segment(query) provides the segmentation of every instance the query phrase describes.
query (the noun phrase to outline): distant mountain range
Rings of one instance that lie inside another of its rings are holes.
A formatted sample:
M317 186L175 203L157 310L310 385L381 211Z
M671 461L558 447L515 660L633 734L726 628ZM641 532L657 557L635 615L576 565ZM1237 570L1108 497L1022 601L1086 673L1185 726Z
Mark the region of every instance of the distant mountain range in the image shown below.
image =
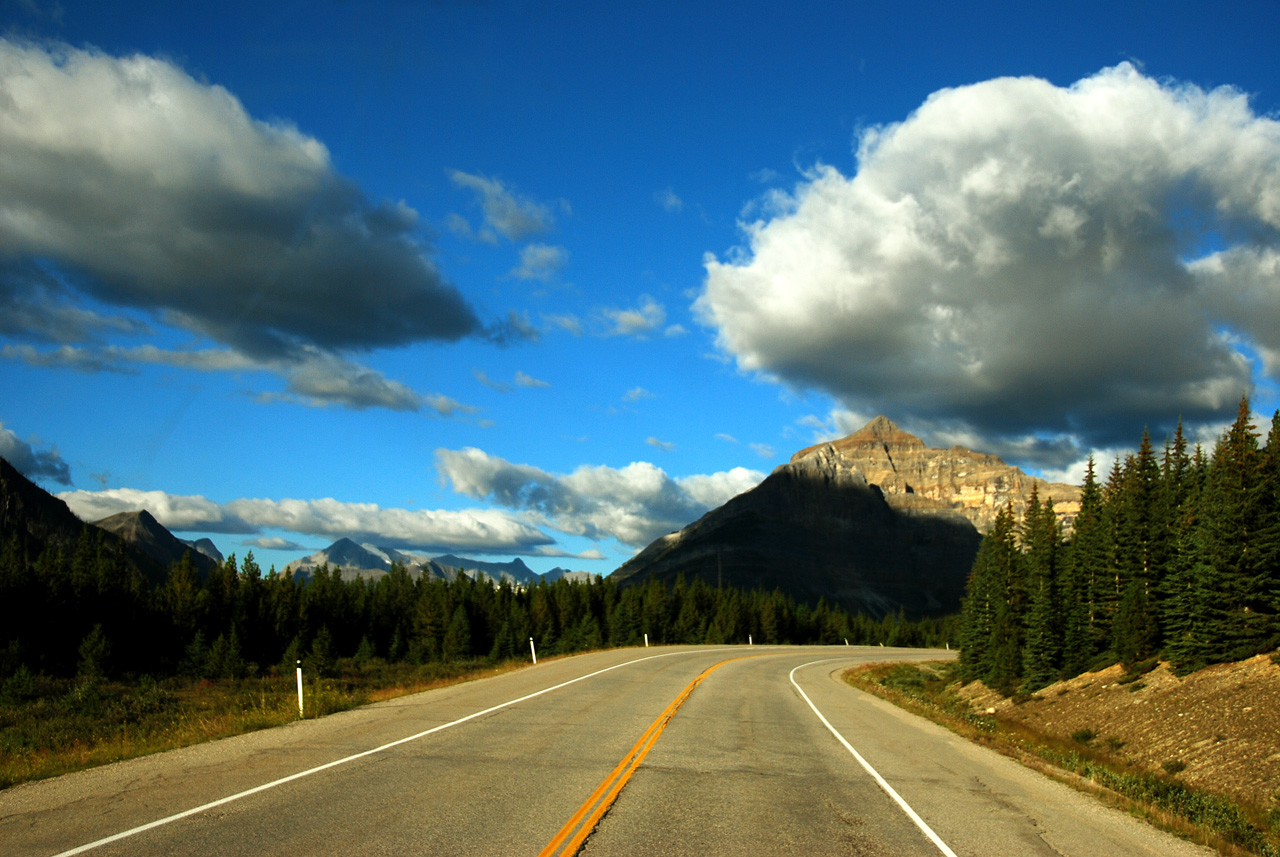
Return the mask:
M681 530L658 539L612 574L623 586L655 578L672 582L678 575L741 588L777 589L809 605L823 597L852 611L881 616L900 611L912 617L955 612L980 541L998 510L1008 506L1020 517L1034 491L1043 500L1052 498L1063 525L1069 527L1079 507L1079 487L1039 480L993 456L958 447L931 449L884 417L878 417L850 436L801 450L754 489L744 492ZM284 571L306 578L324 563L347 579L375 580L387 574L393 562L403 565L411 576L453 580L460 576L525 585L541 580L589 580L589 573L558 568L538 576L519 557L506 562L485 562L452 555L433 557L342 538L323 550L288 564ZM85 526L67 507L0 459L0 539L16 538L32 558L47 547L73 552ZM112 516L96 523L105 538L118 540L135 566L154 582L164 581L170 566L189 551L202 576L224 559L209 539L184 543L142 510Z
M571 571L558 567L541 575L533 571L518 557L504 563L479 561L450 554L431 558L426 555L368 544L359 544L348 538L341 538L325 549L288 564L284 571L306 578L322 565L339 570L344 579L362 578L375 581L389 572L393 561L402 565L413 579L426 577L453 581L461 574L474 579L483 579L495 583L505 580L511 584L526 585L542 580L550 582L563 578L571 580L588 580L589 572Z
M658 539L612 574L623 585L652 579L698 578L709 584L780 591L810 605L822 598L851 610L881 617L902 610L909 618L956 612L981 538L999 509L1009 505L1020 515L1034 489L1043 501L1053 496L1060 517L1069 524L1078 508L1079 488L1047 483L991 456L956 447L946 450L931 449L884 417L877 417L862 429L842 439L801 450L754 489L744 492L681 530Z
M33 559L46 549L61 550L68 556L73 555L86 525L102 532L96 536L120 545L130 563L155 585L164 581L171 566L189 552L199 575L203 577L226 558L208 537L192 541L178 539L146 510L124 512L87 524L70 511L65 503L29 480L0 456L0 547L16 536L20 549ZM461 575L476 579L525 585L541 580L552 582L557 580L584 581L590 579L590 573L557 567L541 575L530 569L519 557L506 562L487 562L451 555L435 557L341 539L325 549L287 565L285 571L307 578L321 563L339 571L344 579L364 578L375 581L389 572L392 561L402 564L414 579L425 576L452 581Z

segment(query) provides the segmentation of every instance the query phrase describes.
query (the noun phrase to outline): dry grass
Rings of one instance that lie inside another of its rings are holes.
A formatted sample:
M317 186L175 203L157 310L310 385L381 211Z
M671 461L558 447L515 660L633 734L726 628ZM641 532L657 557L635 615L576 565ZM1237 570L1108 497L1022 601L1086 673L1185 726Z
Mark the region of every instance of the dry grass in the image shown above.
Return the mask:
M293 675L215 681L172 678L157 682L147 677L131 683L96 680L53 679L26 675L0 688L0 788L283 724L298 719L296 681ZM480 661L455 664L389 664L376 659L366 664L339 663L339 675L304 682L306 718L313 718L375 702L485 677L523 667L523 661L492 666Z

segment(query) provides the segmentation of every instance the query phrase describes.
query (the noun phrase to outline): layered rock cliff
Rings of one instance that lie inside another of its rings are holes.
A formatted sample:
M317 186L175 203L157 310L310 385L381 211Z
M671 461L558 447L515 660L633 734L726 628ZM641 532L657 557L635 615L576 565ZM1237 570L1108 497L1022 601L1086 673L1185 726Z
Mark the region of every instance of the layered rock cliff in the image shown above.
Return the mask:
M1080 508L1080 487L1068 484L1052 483L1028 474L993 455L975 452L956 445L947 450L927 448L922 440L902 430L881 415L856 432L844 438L803 449L790 459L793 466L818 457L829 466L855 471L882 490L891 506L906 512L935 513L948 510L964 516L983 534L990 529L999 510L1011 504L1016 519L1021 519L1034 488L1042 502L1052 499L1056 514L1068 530Z

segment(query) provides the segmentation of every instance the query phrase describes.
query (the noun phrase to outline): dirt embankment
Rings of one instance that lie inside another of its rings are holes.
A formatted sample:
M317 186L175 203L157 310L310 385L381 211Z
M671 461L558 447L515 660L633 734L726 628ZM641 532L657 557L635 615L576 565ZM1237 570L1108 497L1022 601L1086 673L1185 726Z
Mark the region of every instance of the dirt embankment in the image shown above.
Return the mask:
M1242 662L1215 665L1179 679L1164 663L1135 680L1121 683L1124 671L1119 665L1051 685L1018 704L975 682L959 690L977 712L996 713L1003 720L1021 722L1034 730L1067 739L1088 740L1147 770L1174 773L1187 785L1247 802L1264 809L1280 809L1280 668L1265 654Z

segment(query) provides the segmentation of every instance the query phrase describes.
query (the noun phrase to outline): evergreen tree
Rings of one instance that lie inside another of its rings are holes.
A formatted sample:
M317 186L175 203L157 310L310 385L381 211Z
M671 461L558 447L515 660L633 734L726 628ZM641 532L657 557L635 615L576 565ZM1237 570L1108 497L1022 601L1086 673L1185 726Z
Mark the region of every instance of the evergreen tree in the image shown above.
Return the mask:
M454 611L444 635L442 643L442 658L447 661L462 659L471 656L471 633L470 624L464 604L458 604Z
M1057 680L1062 662L1062 648L1064 621L1061 599L1060 561L1061 529L1053 509L1052 500L1040 504L1035 487L1025 513L1022 531L1026 585L1025 643L1022 653L1025 686L1031 692Z
M977 678L1000 690L1011 692L1021 678L1025 589L1021 555L1017 542L1011 506L999 511L991 530L984 538L973 569L974 590L966 601L961 668L966 677Z
M1063 594L1063 673L1069 676L1080 674L1105 646L1103 642L1107 638L1100 601L1107 579L1107 535L1104 523L1102 490L1096 479L1094 458L1090 455L1082 489L1080 510L1074 522L1072 538L1066 551Z
M1197 584L1198 596L1211 608L1204 629L1202 658L1209 663L1248 657L1267 647L1272 641L1273 626L1271 572L1265 561L1272 548L1258 544L1267 531L1262 462L1252 424L1248 398L1243 396L1236 419L1217 444L1210 463L1204 495Z
M1271 594L1271 634L1280 633L1280 409L1274 413L1262 457L1259 487L1259 522L1255 545L1258 556L1256 561L1264 579L1263 586Z

